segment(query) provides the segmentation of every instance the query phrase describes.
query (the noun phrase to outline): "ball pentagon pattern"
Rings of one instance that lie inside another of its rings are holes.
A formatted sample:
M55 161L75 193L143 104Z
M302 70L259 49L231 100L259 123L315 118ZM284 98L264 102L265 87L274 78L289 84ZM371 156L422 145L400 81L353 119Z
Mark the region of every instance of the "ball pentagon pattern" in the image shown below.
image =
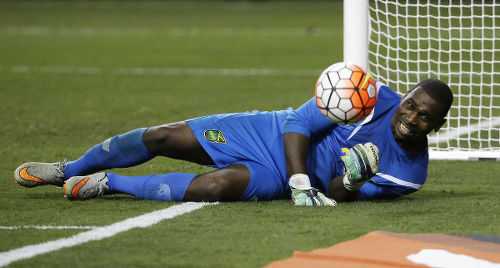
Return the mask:
M358 122L371 113L375 105L377 97L377 89L375 80L371 74L355 64L341 62L329 66L320 76L316 84L315 95L317 105L322 114L332 121L341 124L352 124Z

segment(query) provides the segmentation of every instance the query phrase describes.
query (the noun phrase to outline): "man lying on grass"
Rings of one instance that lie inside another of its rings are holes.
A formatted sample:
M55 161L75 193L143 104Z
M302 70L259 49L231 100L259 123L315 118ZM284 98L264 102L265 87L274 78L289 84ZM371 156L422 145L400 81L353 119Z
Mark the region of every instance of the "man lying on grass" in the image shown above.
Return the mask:
M171 201L234 201L271 200L291 197L296 205L334 206L341 201L347 201L394 198L412 193L420 189L426 180L428 161L427 135L433 130L437 132L446 121L446 116L453 100L452 92L444 82L436 79L425 79L408 91L403 98L387 86L377 81L377 100L373 112L363 120L353 125L337 124L327 119L319 110L314 96L299 108L267 112L256 111L243 113L217 114L146 128L140 128L112 137L93 147L75 161L51 163L28 162L15 169L15 181L22 186L31 187L49 184L63 186L68 200L82 200L115 193L124 193L133 195L140 199ZM135 166L150 160L158 155L214 167L213 171L203 174L173 173L138 176L124 176L104 171L113 168L123 168Z

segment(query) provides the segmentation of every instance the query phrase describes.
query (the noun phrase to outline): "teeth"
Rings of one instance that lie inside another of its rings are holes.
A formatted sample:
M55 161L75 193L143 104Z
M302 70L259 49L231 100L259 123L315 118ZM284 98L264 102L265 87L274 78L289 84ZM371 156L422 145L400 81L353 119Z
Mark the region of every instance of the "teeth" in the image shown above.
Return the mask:
M402 123L400 123L400 126L401 130L407 134L409 134L411 132L409 128L408 128Z

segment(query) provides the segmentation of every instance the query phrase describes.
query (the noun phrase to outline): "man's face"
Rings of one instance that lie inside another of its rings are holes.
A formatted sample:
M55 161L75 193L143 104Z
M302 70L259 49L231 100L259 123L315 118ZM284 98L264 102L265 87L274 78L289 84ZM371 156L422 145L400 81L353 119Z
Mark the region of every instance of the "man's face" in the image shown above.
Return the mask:
M391 126L394 137L398 144L402 145L401 143L408 145L407 143L415 141L420 141L426 137L432 130L438 131L445 121L441 116L444 108L441 104L432 98L420 87L418 87L405 95L395 112L391 120Z

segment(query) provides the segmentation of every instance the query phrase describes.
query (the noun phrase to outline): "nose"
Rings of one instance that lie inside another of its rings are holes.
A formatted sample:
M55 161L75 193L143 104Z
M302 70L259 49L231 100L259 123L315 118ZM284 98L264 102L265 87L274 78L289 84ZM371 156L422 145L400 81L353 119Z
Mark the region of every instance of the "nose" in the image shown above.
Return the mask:
M409 111L407 114L407 122L412 125L416 125L417 121L417 113L414 111Z

